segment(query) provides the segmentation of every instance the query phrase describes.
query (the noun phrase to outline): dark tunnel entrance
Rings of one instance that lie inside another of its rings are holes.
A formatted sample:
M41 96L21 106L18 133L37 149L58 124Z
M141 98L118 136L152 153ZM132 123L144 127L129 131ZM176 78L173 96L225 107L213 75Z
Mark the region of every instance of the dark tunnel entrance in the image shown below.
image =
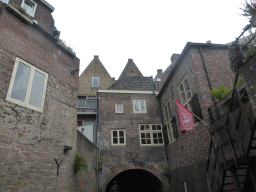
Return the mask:
M127 170L120 173L111 180L108 184L106 190L106 192L145 192L143 191L150 192L164 192L162 183L161 182L158 178L151 173L147 171L139 169L134 169L132 170Z

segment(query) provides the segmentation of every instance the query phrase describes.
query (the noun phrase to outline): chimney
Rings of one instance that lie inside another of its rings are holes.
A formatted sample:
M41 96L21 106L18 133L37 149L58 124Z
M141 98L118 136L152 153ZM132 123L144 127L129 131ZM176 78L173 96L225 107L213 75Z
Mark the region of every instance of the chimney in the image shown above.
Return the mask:
M181 54L176 54L174 53L171 57L171 64L177 63L176 62L178 59L180 55Z
M98 55L94 55L94 58L97 59L100 57Z
M157 69L157 76L162 76L162 69Z
M128 59L128 62L132 62L134 60L132 59Z

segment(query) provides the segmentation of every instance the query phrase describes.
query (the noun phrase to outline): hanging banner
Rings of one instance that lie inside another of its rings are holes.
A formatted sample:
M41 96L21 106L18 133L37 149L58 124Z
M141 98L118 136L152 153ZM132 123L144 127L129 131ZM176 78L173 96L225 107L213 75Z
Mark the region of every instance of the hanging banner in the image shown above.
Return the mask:
M191 112L179 102L176 99L176 104L178 112L180 123L180 127L181 131L194 131L193 114L192 112Z

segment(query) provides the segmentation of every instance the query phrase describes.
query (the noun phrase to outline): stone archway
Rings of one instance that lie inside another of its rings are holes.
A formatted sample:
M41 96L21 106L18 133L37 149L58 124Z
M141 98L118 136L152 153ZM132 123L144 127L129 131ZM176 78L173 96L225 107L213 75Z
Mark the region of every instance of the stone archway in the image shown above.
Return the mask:
M164 188L162 183L156 176L149 172L145 170L139 169L131 169L122 172L115 176L108 184L105 192L143 192L141 191L150 192L164 192Z

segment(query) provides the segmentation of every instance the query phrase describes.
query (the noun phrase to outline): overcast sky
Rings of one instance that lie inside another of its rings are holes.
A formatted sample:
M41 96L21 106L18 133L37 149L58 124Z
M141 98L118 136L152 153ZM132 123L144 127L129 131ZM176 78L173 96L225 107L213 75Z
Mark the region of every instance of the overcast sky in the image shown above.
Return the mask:
M157 69L166 69L170 63L170 58L173 53L181 53L185 45L189 41L191 42L204 43L209 40L213 43L227 43L232 41L240 35L244 26L249 23L248 19L240 15L239 7L241 7L245 0L148 0L55 0L47 0L55 9L53 16L55 20L55 25L61 33L60 38L64 40L73 47L78 58L80 58L80 74L88 65L96 54L99 58L112 77L118 78L127 63L128 58L132 58L144 76L155 76Z

